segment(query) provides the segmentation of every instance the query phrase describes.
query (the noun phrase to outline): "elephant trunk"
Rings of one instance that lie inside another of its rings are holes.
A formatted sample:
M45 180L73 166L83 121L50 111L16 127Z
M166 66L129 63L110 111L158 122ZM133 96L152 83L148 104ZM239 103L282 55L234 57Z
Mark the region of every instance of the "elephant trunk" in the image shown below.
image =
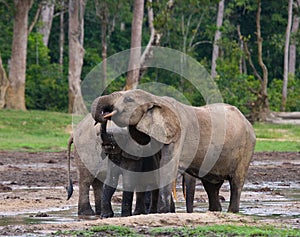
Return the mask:
M120 98L121 94L120 92L114 92L114 93L96 98L93 103L91 107L91 113L96 123L106 123L106 122L108 118L104 116L112 112L114 107L115 102Z

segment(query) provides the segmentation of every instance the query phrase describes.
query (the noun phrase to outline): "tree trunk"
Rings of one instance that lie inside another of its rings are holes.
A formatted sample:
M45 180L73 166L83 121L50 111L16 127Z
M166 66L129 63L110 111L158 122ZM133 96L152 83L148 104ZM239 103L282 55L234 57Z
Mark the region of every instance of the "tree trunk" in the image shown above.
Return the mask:
M262 1L258 0L258 8L256 18L257 37L258 53L258 61L263 73L263 77L262 77L260 85L260 89L256 102L256 109L258 109L258 116L257 120L264 121L265 121L269 113L269 104L267 91L268 77L268 71L266 66L263 61L262 56L262 44L263 40L261 36L260 18L261 16L261 2Z
M245 53L248 61L253 71L254 75L260 82L260 87L257 92L251 88L248 89L257 96L255 102L250 102L249 105L251 113L248 117L249 121L253 122L260 121L266 121L269 114L270 114L268 96L267 92L268 76L268 72L267 68L264 63L262 57L262 42L263 40L261 36L260 18L261 14L261 4L260 0L257 0L258 9L256 15L256 32L257 36L258 56L258 63L261 68L263 75L261 76L256 69L252 60L250 51L248 48L247 41L244 40L244 37L241 37L241 40L243 40Z
M64 29L64 10L65 10L64 0L62 0L61 3L60 20L60 28L59 45L59 63L61 70L62 74L63 72L63 62L64 46L65 37L64 34L65 34Z
M27 42L28 40L28 13L34 0L14 0L15 7L14 26L13 35L12 50L12 54L10 64L9 78L10 84L7 89L6 98L6 108L11 109L26 110L25 101L25 87L26 65Z
M69 75L68 79L69 85L69 107L68 109L69 113L84 114L88 111L87 110L83 100L80 84L81 84L81 74L83 62L84 53L83 42L83 36L84 12L85 8L86 0L70 0L69 3Z
M284 63L283 80L282 95L281 106L280 110L283 111L285 111L287 95L288 77L288 69L289 61L288 63L289 57L289 49L290 39L292 20L292 16L293 0L289 0L288 5L288 21L286 29L286 34L284 52Z
M224 1L226 0L221 0L218 5L217 22L216 24L217 28L216 32L215 32L213 48L212 57L211 76L213 78L215 78L217 74L216 69L216 62L219 56L219 49L218 42L221 38L221 34L220 30L219 30L222 25L224 12Z
M297 33L299 28L300 16L296 14L294 14L293 19L292 28L291 30L292 36L290 44L289 53L289 74L294 75L295 75L296 63L296 41L295 37ZM297 0L298 9L300 9L300 0Z
M5 105L5 97L7 89L9 85L9 83L6 72L4 68L2 63L2 59L0 55L0 109L3 109Z
M41 13L40 17L41 25L38 30L43 36L43 42L45 46L48 46L48 43L52 25L54 9L55 3L54 5L54 1L50 1L49 3L46 3L42 6Z
M125 90L135 89L137 87L139 79L141 50L142 31L142 27L144 10L144 0L135 0L134 3L134 10L132 23L131 38L131 49L130 54L129 65L127 74Z
M246 60L244 55L241 55L239 61L239 66L240 74L247 74L247 69ZM240 25L237 25L237 31L239 39L239 45L242 52L245 52L245 48L244 43L245 45L244 39L241 33L240 29Z
M105 88L107 80L107 61L106 63L107 55L107 44L108 30L109 18L108 20L109 15L109 11L108 6L106 1L97 0L96 3L96 11L97 15L100 19L101 23L101 40L102 52L101 50L102 58L102 80L101 82L103 86L103 88Z
M148 16L148 23L150 31L150 38L146 47L141 57L140 64L140 72L139 74L141 78L146 71L146 67L144 67L147 62L152 55L152 46L158 46L160 43L161 34L155 29L154 24L154 14L152 6L152 0L148 0L147 2Z

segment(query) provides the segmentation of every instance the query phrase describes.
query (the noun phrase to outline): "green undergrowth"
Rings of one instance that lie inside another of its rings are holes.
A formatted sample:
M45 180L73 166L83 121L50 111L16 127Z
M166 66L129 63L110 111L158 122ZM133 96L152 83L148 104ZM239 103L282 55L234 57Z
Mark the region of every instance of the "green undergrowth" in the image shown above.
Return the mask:
M103 225L105 226L96 226L86 230L66 231L60 231L53 234L56 236L82 236L86 237L107 236L129 236L133 237L146 236L177 236L184 237L195 236L216 237L225 236L238 237L269 236L300 236L300 229L291 229L277 228L273 226L261 226L257 227L253 226L246 226L224 225L203 226L189 227L170 227L144 228L134 228L119 226Z

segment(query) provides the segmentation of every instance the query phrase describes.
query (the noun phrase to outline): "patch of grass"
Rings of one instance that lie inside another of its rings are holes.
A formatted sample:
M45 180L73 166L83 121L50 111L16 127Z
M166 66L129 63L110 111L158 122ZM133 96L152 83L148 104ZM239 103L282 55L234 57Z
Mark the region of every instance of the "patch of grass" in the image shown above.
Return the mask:
M257 139L255 150L256 151L300 151L300 125L287 124L281 125L276 124L260 123L255 123L254 127Z
M296 140L300 141L300 127L299 125L287 124L281 124L283 125L278 124L260 123L255 123L254 126L255 131L258 138L280 139Z
M277 228L273 226L246 226L224 225L203 226L189 227L162 227L137 230L133 228L118 226L104 225L106 226L99 226L93 227L87 230L69 231L61 231L54 234L56 236L84 236L88 237L101 236L129 236L133 237L142 236L176 236L180 237L199 236L211 237L224 236L239 237L266 236L264 237L273 236L300 236L300 229L289 229Z
M246 226L224 225L214 225L212 226L203 226L191 227L169 228L156 228L151 231L151 235L158 236L205 236L211 237L220 236L244 236L242 237L253 236L300 236L300 231L295 229L281 229L270 226L257 227L253 226Z
M294 152L299 152L300 150L300 142L294 141L279 141L273 140L275 141L269 140L257 140L255 150L256 152L267 151L271 151L283 152L287 151Z
M95 226L89 229L85 230L79 230L63 231L59 231L55 233L54 232L54 236L81 236L86 237L103 236L107 237L109 236L132 237L143 236L138 234L135 230L128 227L120 226L104 225L102 226Z
M30 151L57 151L66 149L67 144L67 140L70 134L70 128L72 120L71 115L63 113L40 111L26 111L0 110L0 150Z

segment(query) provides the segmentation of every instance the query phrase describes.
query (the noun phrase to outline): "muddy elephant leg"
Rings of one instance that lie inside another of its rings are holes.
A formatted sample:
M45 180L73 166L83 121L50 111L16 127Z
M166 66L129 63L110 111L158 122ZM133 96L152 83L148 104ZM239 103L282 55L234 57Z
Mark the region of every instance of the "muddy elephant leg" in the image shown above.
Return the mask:
M149 213L157 213L158 211L158 201L159 193L159 189L156 189L152 191L151 194L151 200L150 204Z
M229 178L230 188L230 203L228 208L228 212L232 212L234 213L239 212L240 199L242 188L244 183L244 179L240 179L240 178L235 177L230 179Z
M118 184L119 177L121 173L121 171L119 167L115 165L112 161L108 160L108 168L106 177L105 181L103 185L102 197L101 208L101 216L102 218L106 218L113 217L114 215L113 208L112 210L111 200L114 193Z
M125 191L123 191L122 202L122 207L121 216L123 217L127 216L131 216L132 214L132 206L133 196L133 192Z
M222 209L219 197L219 191L224 181L222 181L218 183L211 183L207 181L203 180L202 181L203 185L208 195L209 203L209 211L221 211Z
M103 187L102 199L101 206L101 216L102 218L106 218L113 217L114 215L113 208L112 210L111 200L114 193L116 189L117 188L112 187L108 185L104 184Z
M159 190L158 201L158 206L157 211L158 209L158 213L166 213L170 212L174 213L175 211L175 205L172 194L172 187L173 183L169 184Z
M75 158L78 171L79 189L78 210L78 215L95 215L95 214L90 204L89 194L90 188L91 185L94 179L94 178L79 157L75 147L74 152L74 156Z
M194 196L195 192L196 178L195 178L190 175L185 173L184 175L185 185L186 186L185 189L186 207L187 213L192 213L193 211Z
M92 185L94 193L95 205L95 211L96 215L101 215L101 207L102 193L103 185L102 181L101 181L97 179L95 179Z
M146 209L147 211L145 200L146 202L146 196L147 198L146 192L136 192L136 204L135 209L133 215L147 214L145 213L147 213Z
M85 182L81 181L79 184L79 192L78 209L78 215L95 215L95 213L92 208L90 204L89 195L90 187L91 183L89 182Z
M174 148L174 143L171 143L171 144L164 146L162 150L161 151L161 158L159 162L159 168L160 166L159 172L158 179L160 183L159 187L163 187L161 188L159 189L158 202L158 213L162 213L175 212L175 205L172 194L173 183L177 176L178 170L178 164L177 162L179 159L177 154L174 154L175 149ZM167 185L163 186L162 183L165 183L166 179L169 183ZM166 167L170 167L167 170Z

